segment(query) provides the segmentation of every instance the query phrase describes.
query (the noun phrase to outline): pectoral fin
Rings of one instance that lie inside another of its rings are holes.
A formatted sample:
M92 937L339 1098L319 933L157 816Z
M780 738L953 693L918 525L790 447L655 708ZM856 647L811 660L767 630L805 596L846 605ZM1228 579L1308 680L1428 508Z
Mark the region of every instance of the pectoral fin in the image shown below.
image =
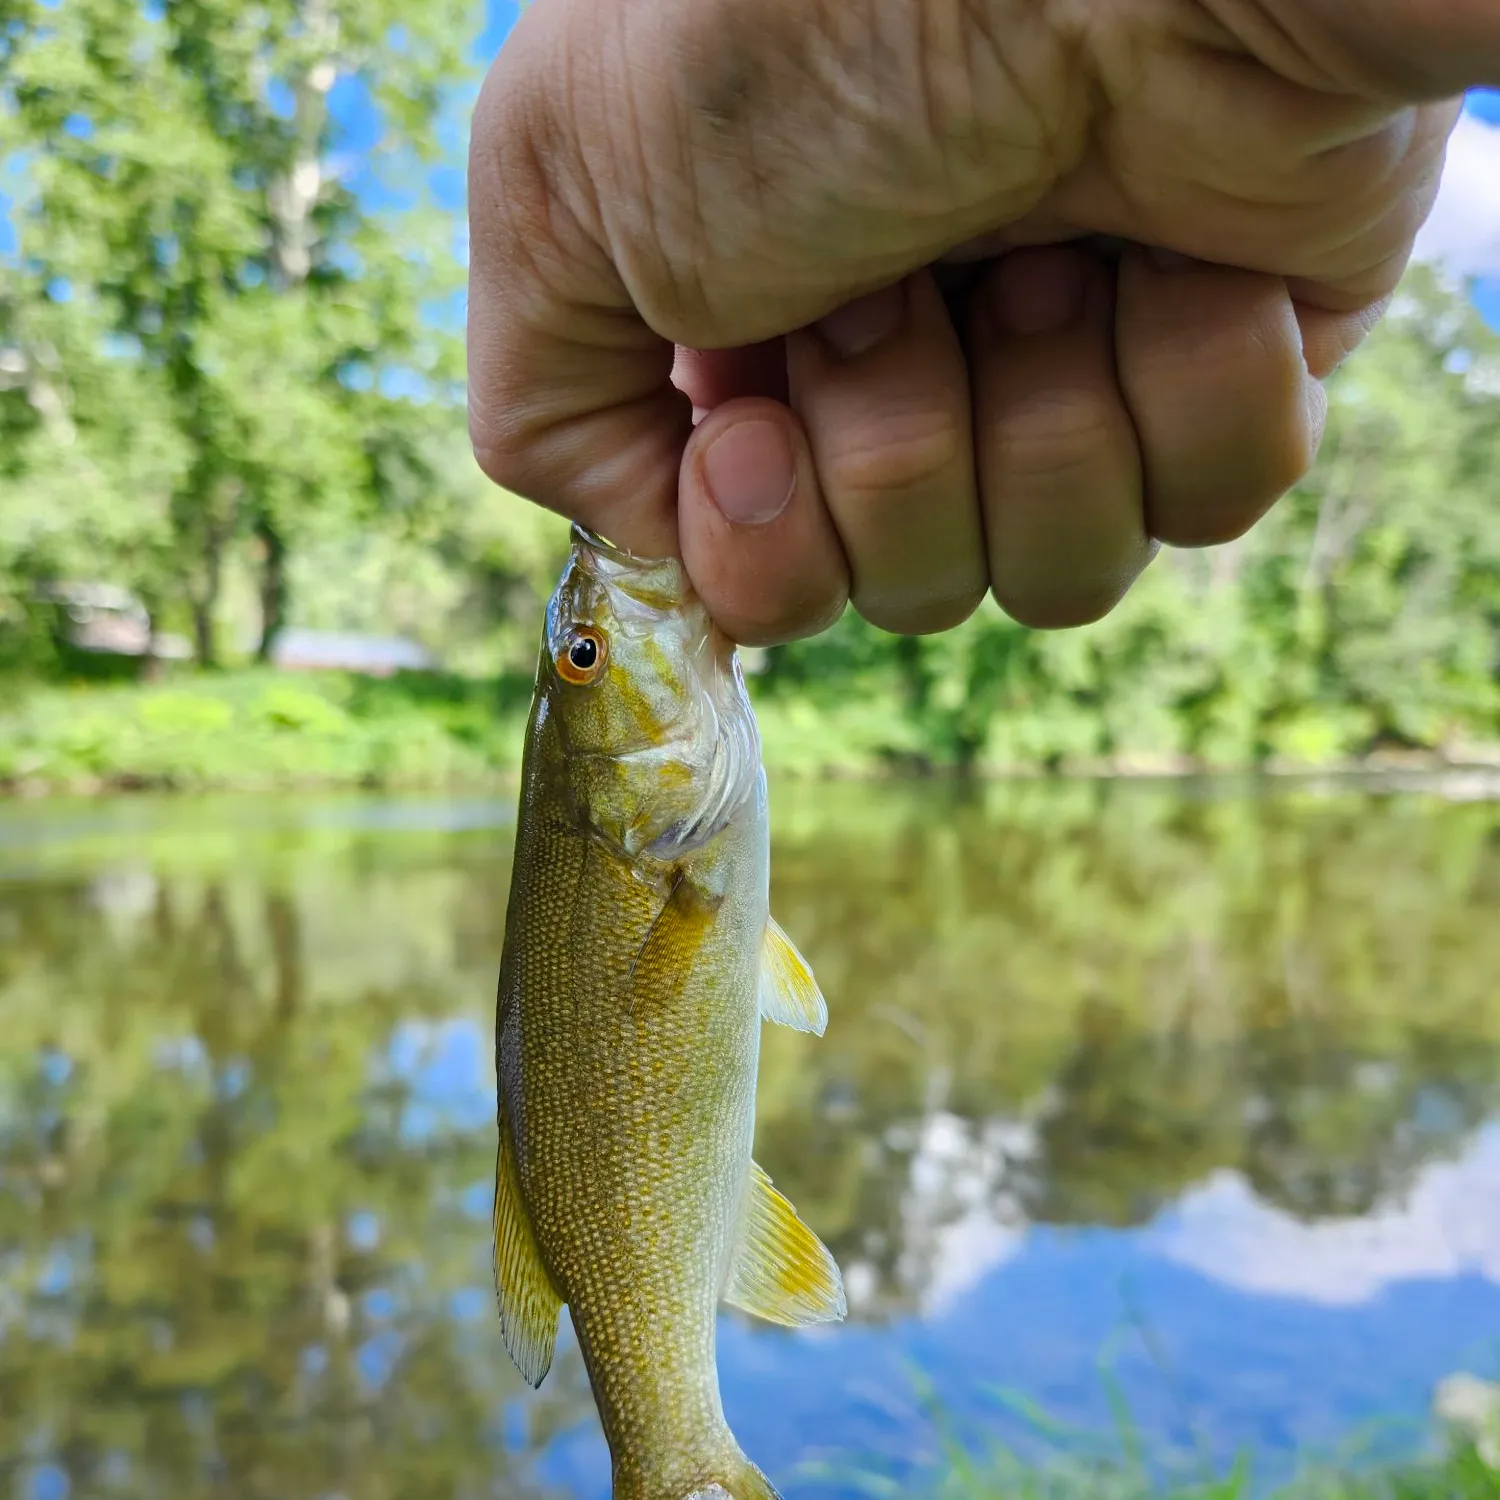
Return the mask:
M723 1300L730 1305L775 1323L793 1327L842 1320L846 1307L840 1272L829 1251L800 1219L790 1202L774 1188L766 1173L752 1161L735 1254Z
M809 965L774 919L768 917L762 941L759 986L759 1011L766 1020L821 1036L827 1025L827 1006Z
M542 1263L529 1216L521 1195L513 1141L506 1121L502 1113L493 1210L494 1272L502 1333L508 1351L525 1379L537 1388L548 1373L554 1354L561 1301Z

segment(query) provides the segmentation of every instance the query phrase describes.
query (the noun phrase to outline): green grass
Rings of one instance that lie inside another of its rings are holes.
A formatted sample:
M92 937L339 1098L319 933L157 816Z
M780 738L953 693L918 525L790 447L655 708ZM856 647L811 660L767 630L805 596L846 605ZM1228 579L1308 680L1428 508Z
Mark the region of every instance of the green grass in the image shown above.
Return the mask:
M1251 1456L1242 1454L1227 1473L1204 1452L1163 1447L1147 1441L1108 1361L1101 1361L1101 1378L1112 1415L1111 1429L1103 1434L1064 1424L1018 1391L987 1387L997 1412L1029 1435L1025 1453L994 1437L991 1424L984 1424L978 1441L965 1442L922 1371L912 1371L914 1394L928 1417L933 1451L914 1473L890 1474L857 1462L809 1464L803 1478L856 1488L874 1500L1141 1500L1500 1500L1500 1470L1489 1466L1476 1447L1477 1434L1445 1426L1423 1456L1396 1458L1393 1453L1410 1454L1423 1432L1421 1425L1376 1423L1350 1434L1337 1453L1297 1459L1292 1479L1269 1485Z
M295 674L249 669L208 673L176 672L159 684L89 679L60 684L23 676L0 676L0 788L38 792L140 789L257 790L351 786L436 788L498 780L518 768L531 682L484 683L453 677L402 674L382 681L338 672ZM768 763L793 774L873 775L890 769L891 717L885 704L857 699L833 712L775 699L758 707Z
M1471 1447L1462 1447L1440 1459L1394 1467L1349 1470L1311 1469L1284 1485L1269 1489L1257 1484L1248 1464L1227 1475L1200 1479L1151 1478L1128 1463L1058 1460L1038 1467L1005 1455L951 1459L931 1471L907 1482L875 1481L867 1485L871 1498L902 1495L914 1500L1500 1500L1500 1474L1486 1466Z
M144 788L270 790L320 786L443 786L494 781L517 767L530 684L471 683L461 679L405 676L375 681L343 673L290 674L250 671L173 676L160 684L43 684L15 679L0 681L0 786L35 791Z
M347 787L433 789L501 784L517 771L532 684L528 676L486 682L444 675L403 674L379 680L338 672L291 674L256 668L203 673L183 669L156 684L93 677L65 683L0 672L0 792L84 792L124 790L259 791ZM778 775L859 778L946 770L942 757L932 759L915 727L882 695L856 692L836 701L760 692L752 682L767 767Z

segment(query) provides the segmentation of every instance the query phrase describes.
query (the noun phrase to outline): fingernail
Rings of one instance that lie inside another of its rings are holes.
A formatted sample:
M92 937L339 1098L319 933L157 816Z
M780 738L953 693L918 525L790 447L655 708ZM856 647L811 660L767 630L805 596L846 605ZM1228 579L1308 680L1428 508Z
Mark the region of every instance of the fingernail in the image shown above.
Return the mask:
M1048 254L1042 252L1000 262L989 290L989 311L1001 334L1024 336L1056 332L1071 324L1082 312L1086 287L1086 262L1075 253Z
M813 325L818 334L839 359L850 359L869 351L894 334L901 321L905 300L902 285L896 284L860 298L836 310Z
M701 459L702 478L715 504L728 521L743 525L763 525L779 515L790 501L795 484L795 458L789 438L781 425L761 418L734 423L713 439Z

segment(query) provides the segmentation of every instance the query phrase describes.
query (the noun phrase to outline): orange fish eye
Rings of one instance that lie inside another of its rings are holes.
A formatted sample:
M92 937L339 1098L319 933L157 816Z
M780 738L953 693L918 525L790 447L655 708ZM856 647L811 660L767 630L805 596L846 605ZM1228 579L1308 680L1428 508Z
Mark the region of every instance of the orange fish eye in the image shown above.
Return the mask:
M593 682L602 671L608 656L608 642L604 635L592 627L580 626L572 630L554 659L556 669L565 682L576 685L586 685Z

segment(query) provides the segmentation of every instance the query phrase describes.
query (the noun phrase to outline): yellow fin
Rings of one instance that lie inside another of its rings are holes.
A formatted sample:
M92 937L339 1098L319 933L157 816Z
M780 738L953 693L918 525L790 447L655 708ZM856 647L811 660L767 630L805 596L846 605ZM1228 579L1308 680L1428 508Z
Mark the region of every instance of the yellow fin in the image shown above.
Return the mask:
M829 1251L799 1217L790 1202L774 1188L767 1174L752 1160L735 1253L723 1301L773 1323L794 1327L842 1320L847 1310L840 1272Z
M529 1216L521 1196L514 1146L502 1112L497 1160L493 1217L494 1249L493 1266L502 1333L507 1349L525 1379L534 1387L540 1386L553 1360L561 1301L542 1263Z
M759 1012L766 1020L821 1036L827 1025L827 1006L809 965L774 919L768 917L762 941L759 986Z

